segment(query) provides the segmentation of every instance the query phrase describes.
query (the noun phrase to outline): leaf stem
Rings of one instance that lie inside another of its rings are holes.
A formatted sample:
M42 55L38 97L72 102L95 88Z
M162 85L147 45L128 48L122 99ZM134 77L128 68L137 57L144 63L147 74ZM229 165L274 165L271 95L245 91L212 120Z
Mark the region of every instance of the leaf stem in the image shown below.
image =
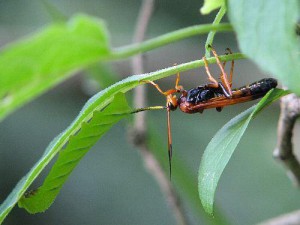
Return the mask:
M205 55L207 58L210 57L210 50L209 45L212 45L213 41L215 35L217 30L211 30L208 35L207 38L205 45ZM220 22L225 14L227 9L226 6L226 4L223 4L216 16L213 22L213 25L220 25Z
M160 47L171 43L177 41L190 37L201 34L207 33L213 31L231 31L233 30L232 26L228 23L224 23L222 24L211 24L197 25L185 28L171 32L149 40L145 41L141 43L134 44L114 49L111 54L108 58L109 60L116 59L120 59L132 56L136 54L141 53Z
M198 68L204 66L204 61L202 60L197 60L193 61L181 64L163 69L155 72L149 73L150 74L145 76L139 81L146 80L155 80L163 78L179 72L182 72ZM230 61L234 59L234 60L243 59L247 58L247 56L241 53L234 53L232 54L219 56L220 61ZM215 57L211 57L207 59L208 64L212 64L216 63L216 61Z

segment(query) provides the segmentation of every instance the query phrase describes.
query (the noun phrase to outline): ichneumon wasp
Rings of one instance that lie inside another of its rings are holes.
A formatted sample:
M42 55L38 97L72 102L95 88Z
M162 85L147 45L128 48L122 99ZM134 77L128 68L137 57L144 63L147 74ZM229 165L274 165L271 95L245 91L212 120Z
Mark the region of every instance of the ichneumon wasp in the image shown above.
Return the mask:
M226 62L221 63L221 62L215 50L210 46L212 52L217 62L217 64L221 71L220 76L220 83L212 76L205 56L202 58L205 64L205 67L209 82L186 91L180 84L179 86L180 76L178 72L174 90L173 88L163 92L156 83L152 81L144 81L151 84L162 94L166 97L167 122L168 136L168 152L170 176L171 178L172 141L170 117L170 111L174 111L179 107L182 112L191 114L194 113L202 113L206 109L214 108L220 113L225 106L246 102L263 97L268 91L277 86L277 80L270 78L266 78L248 85L236 89L232 89L232 81L234 65L234 60L231 61L231 66L229 79L224 69ZM232 54L231 50L227 47L226 54ZM176 93L180 94L179 98L175 95ZM147 109L153 108L151 106Z

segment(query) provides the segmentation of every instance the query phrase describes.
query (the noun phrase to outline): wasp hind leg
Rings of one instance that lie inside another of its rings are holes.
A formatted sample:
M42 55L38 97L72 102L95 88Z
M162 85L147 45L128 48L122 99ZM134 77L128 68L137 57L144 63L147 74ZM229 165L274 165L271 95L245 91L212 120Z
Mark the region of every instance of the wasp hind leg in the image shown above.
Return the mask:
M234 67L234 59L233 61L232 59L231 64L229 79L229 84L231 88L232 86L233 75ZM226 48L227 53L226 51L225 53L226 55L233 54L230 48ZM225 68L226 61L224 62L223 63L223 68ZM221 78L221 73L220 76Z
M208 84L206 84L207 87L214 88L220 88L226 97L229 98L232 96L231 91L231 88L229 88L230 91L228 91L228 90L224 84L222 83L224 82L219 82L211 75L208 64L206 57L205 56L202 58L205 64L205 68L208 76L208 79L212 82Z
M231 86L232 80L230 80L229 81L226 73L224 69L224 62L222 66L222 64L215 50L211 45L210 47L212 52L216 59L218 65L221 71L221 73L220 77L222 85L220 85L226 97L230 98L232 97L232 93ZM231 79L232 79L232 72L231 74Z
M210 87L217 88L219 88L219 84L217 80L212 76L208 65L208 62L205 56L202 57L202 58L204 62L205 66L205 69L208 76L208 78L211 83L207 85Z

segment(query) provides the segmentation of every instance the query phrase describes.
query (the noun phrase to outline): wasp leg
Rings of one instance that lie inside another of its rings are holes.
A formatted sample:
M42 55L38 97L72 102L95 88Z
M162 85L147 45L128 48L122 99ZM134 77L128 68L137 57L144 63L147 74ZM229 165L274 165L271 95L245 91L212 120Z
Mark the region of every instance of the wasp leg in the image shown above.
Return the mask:
M231 95L230 94L224 86L223 83L222 84L220 81L219 86L221 89L223 93L227 98L231 98L233 96Z
M232 87L233 72L234 70L234 60L232 60L231 63L230 74L229 79L230 87ZM229 52L225 54L227 55L228 54L232 54L232 50L231 52L230 48L226 48L226 52L227 51Z
M234 67L234 59L233 61L232 59L231 64L229 79L229 84L231 88L232 86L233 75ZM232 54L232 50L231 52L230 48L226 48L227 53L226 51L225 54L227 55ZM226 61L224 61L222 67L223 65L224 70L225 69L226 63ZM220 79L222 75L222 71L220 74Z
M176 88L177 92L181 92L179 91L183 90L183 86L179 85L180 78L180 74L178 73L177 72L177 76L175 84L175 90Z
M230 82L228 79L227 75L217 54L214 48L213 49L211 45L210 47L212 52L216 59L218 65L221 71L221 76L220 76L222 83L226 89L228 93L229 93L231 97L232 96L232 92Z
M204 60L206 72L208 76L208 79L213 83L208 84L209 88L210 87L218 88L219 86L219 84L211 74L209 68L207 60L205 56L203 58L202 56L203 62Z
M230 87L232 87L233 69L234 71L234 60L232 60L231 65L229 80ZM226 48L225 56L226 55L232 54L232 52L230 48ZM228 62L224 61L222 65L225 70L226 63ZM219 77L221 78L222 74L222 72L221 72Z
M166 91L162 91L158 84L157 84L154 82L149 80L147 81L142 81L144 82L152 84L160 93L166 96L170 95L176 92L178 91L175 89L171 89Z
M221 112L223 108L224 107L216 107L216 111Z

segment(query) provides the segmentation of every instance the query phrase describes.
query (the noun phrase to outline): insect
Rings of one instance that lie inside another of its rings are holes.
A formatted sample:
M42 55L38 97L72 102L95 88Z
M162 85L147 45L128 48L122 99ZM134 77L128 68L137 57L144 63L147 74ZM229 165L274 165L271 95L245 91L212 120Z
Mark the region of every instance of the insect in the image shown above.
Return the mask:
M232 89L232 80L234 65L234 61L232 59L229 80L224 69L226 62L221 63L221 62L215 50L211 46L211 50L216 60L217 64L221 71L220 76L220 83L212 76L208 66L208 62L204 55L203 59L209 82L186 91L180 84L179 86L180 76L178 72L174 90L172 89L163 92L158 85L152 81L145 81L151 84L162 94L166 97L167 120L168 138L168 150L169 164L170 178L171 176L172 142L170 116L170 111L175 111L178 107L182 112L190 114L197 113L202 113L206 109L214 108L220 113L225 106L246 102L263 97L268 91L277 86L277 80L270 78L266 78L248 85L236 89ZM228 47L226 54L232 54L231 50ZM176 95L176 93L180 94L179 99Z

